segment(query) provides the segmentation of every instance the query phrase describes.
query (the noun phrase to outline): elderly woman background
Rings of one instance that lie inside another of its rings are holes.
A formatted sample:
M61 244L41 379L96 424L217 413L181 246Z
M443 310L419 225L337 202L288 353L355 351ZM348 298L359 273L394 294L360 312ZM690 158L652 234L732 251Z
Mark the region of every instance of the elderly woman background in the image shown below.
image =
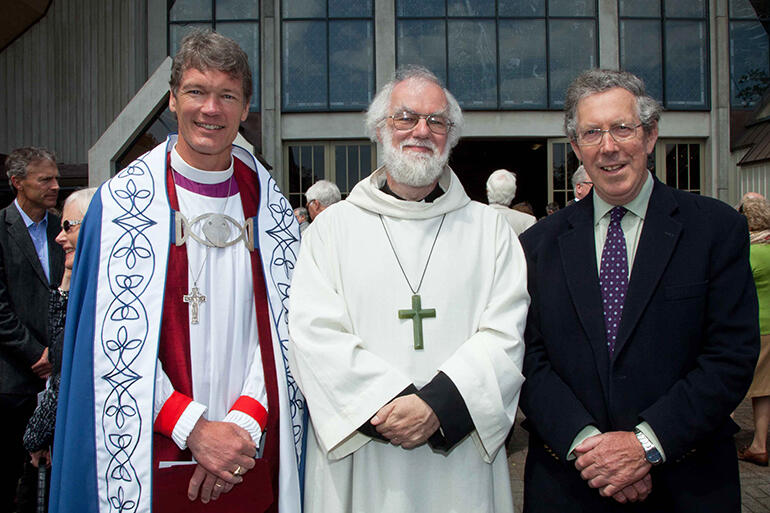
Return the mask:
M65 200L62 215L62 228L55 240L63 249L65 254L64 271L60 287L52 291L49 302L49 357L53 370L46 389L39 400L38 405L29 422L24 437L24 446L30 453L32 464L38 468L42 459L47 467L51 463L49 448L53 441L53 437L61 369L62 346L67 303L75 251L82 219L97 188L89 188L76 191Z
M751 444L739 451L739 459L764 466L768 465L767 441L768 427L770 423L770 205L765 199L745 199L740 209L747 219L751 239L750 260L759 302L759 319L761 338L761 348L752 383L747 395L752 401L755 431Z

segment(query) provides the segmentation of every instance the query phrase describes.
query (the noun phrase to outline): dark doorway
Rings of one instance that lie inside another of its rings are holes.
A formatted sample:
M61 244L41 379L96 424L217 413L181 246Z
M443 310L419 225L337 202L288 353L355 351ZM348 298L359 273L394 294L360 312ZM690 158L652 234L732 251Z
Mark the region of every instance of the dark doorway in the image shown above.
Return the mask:
M545 216L545 206L548 200L547 157L546 139L462 139L452 153L450 160L450 165L457 175L471 199L487 204L486 191L486 182L490 174L497 169L507 169L517 174L517 193L512 204L527 200L533 207L537 217Z

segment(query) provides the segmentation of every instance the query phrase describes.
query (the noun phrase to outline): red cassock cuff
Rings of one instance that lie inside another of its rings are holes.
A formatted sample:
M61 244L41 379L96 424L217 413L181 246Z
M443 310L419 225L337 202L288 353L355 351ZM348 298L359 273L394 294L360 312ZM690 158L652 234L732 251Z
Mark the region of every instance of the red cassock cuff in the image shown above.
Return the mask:
M267 411L263 405L253 398L248 396L240 396L233 405L230 410L231 411L237 410L251 417L259 424L260 428L264 431L267 415Z
M184 412L188 405L192 402L192 398L186 396L176 391L175 390L165 402L157 416L154 425L154 431L164 435L170 438L172 437L172 433L179 419Z

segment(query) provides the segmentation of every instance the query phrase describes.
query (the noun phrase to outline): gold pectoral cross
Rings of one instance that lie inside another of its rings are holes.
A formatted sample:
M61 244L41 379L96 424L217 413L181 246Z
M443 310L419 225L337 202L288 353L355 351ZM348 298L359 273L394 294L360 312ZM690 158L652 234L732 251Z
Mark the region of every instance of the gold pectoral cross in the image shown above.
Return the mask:
M199 310L199 305L206 301L206 295L200 294L199 290L196 286L192 286L191 294L187 294L183 296L183 301L189 304L191 309L191 324L199 324L198 314Z
M404 319L411 318L413 322L414 348L416 350L424 349L423 341L422 318L432 318L436 317L436 309L422 309L421 304L421 296L415 293L412 297L412 310L399 310L398 315L399 319Z

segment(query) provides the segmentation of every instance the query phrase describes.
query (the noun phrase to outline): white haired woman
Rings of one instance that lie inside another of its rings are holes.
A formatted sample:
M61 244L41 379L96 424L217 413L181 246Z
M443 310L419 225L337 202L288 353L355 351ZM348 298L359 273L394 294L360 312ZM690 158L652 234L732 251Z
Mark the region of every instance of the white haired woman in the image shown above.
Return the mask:
M49 302L49 356L53 369L52 375L35 411L29 421L24 436L24 446L30 454L33 466L38 467L42 461L50 467L50 453L49 448L53 441L53 437L61 369L62 346L67 303L75 252L81 221L97 188L75 190L65 201L62 214L62 228L55 240L63 248L65 255L64 272L60 287L52 291Z

